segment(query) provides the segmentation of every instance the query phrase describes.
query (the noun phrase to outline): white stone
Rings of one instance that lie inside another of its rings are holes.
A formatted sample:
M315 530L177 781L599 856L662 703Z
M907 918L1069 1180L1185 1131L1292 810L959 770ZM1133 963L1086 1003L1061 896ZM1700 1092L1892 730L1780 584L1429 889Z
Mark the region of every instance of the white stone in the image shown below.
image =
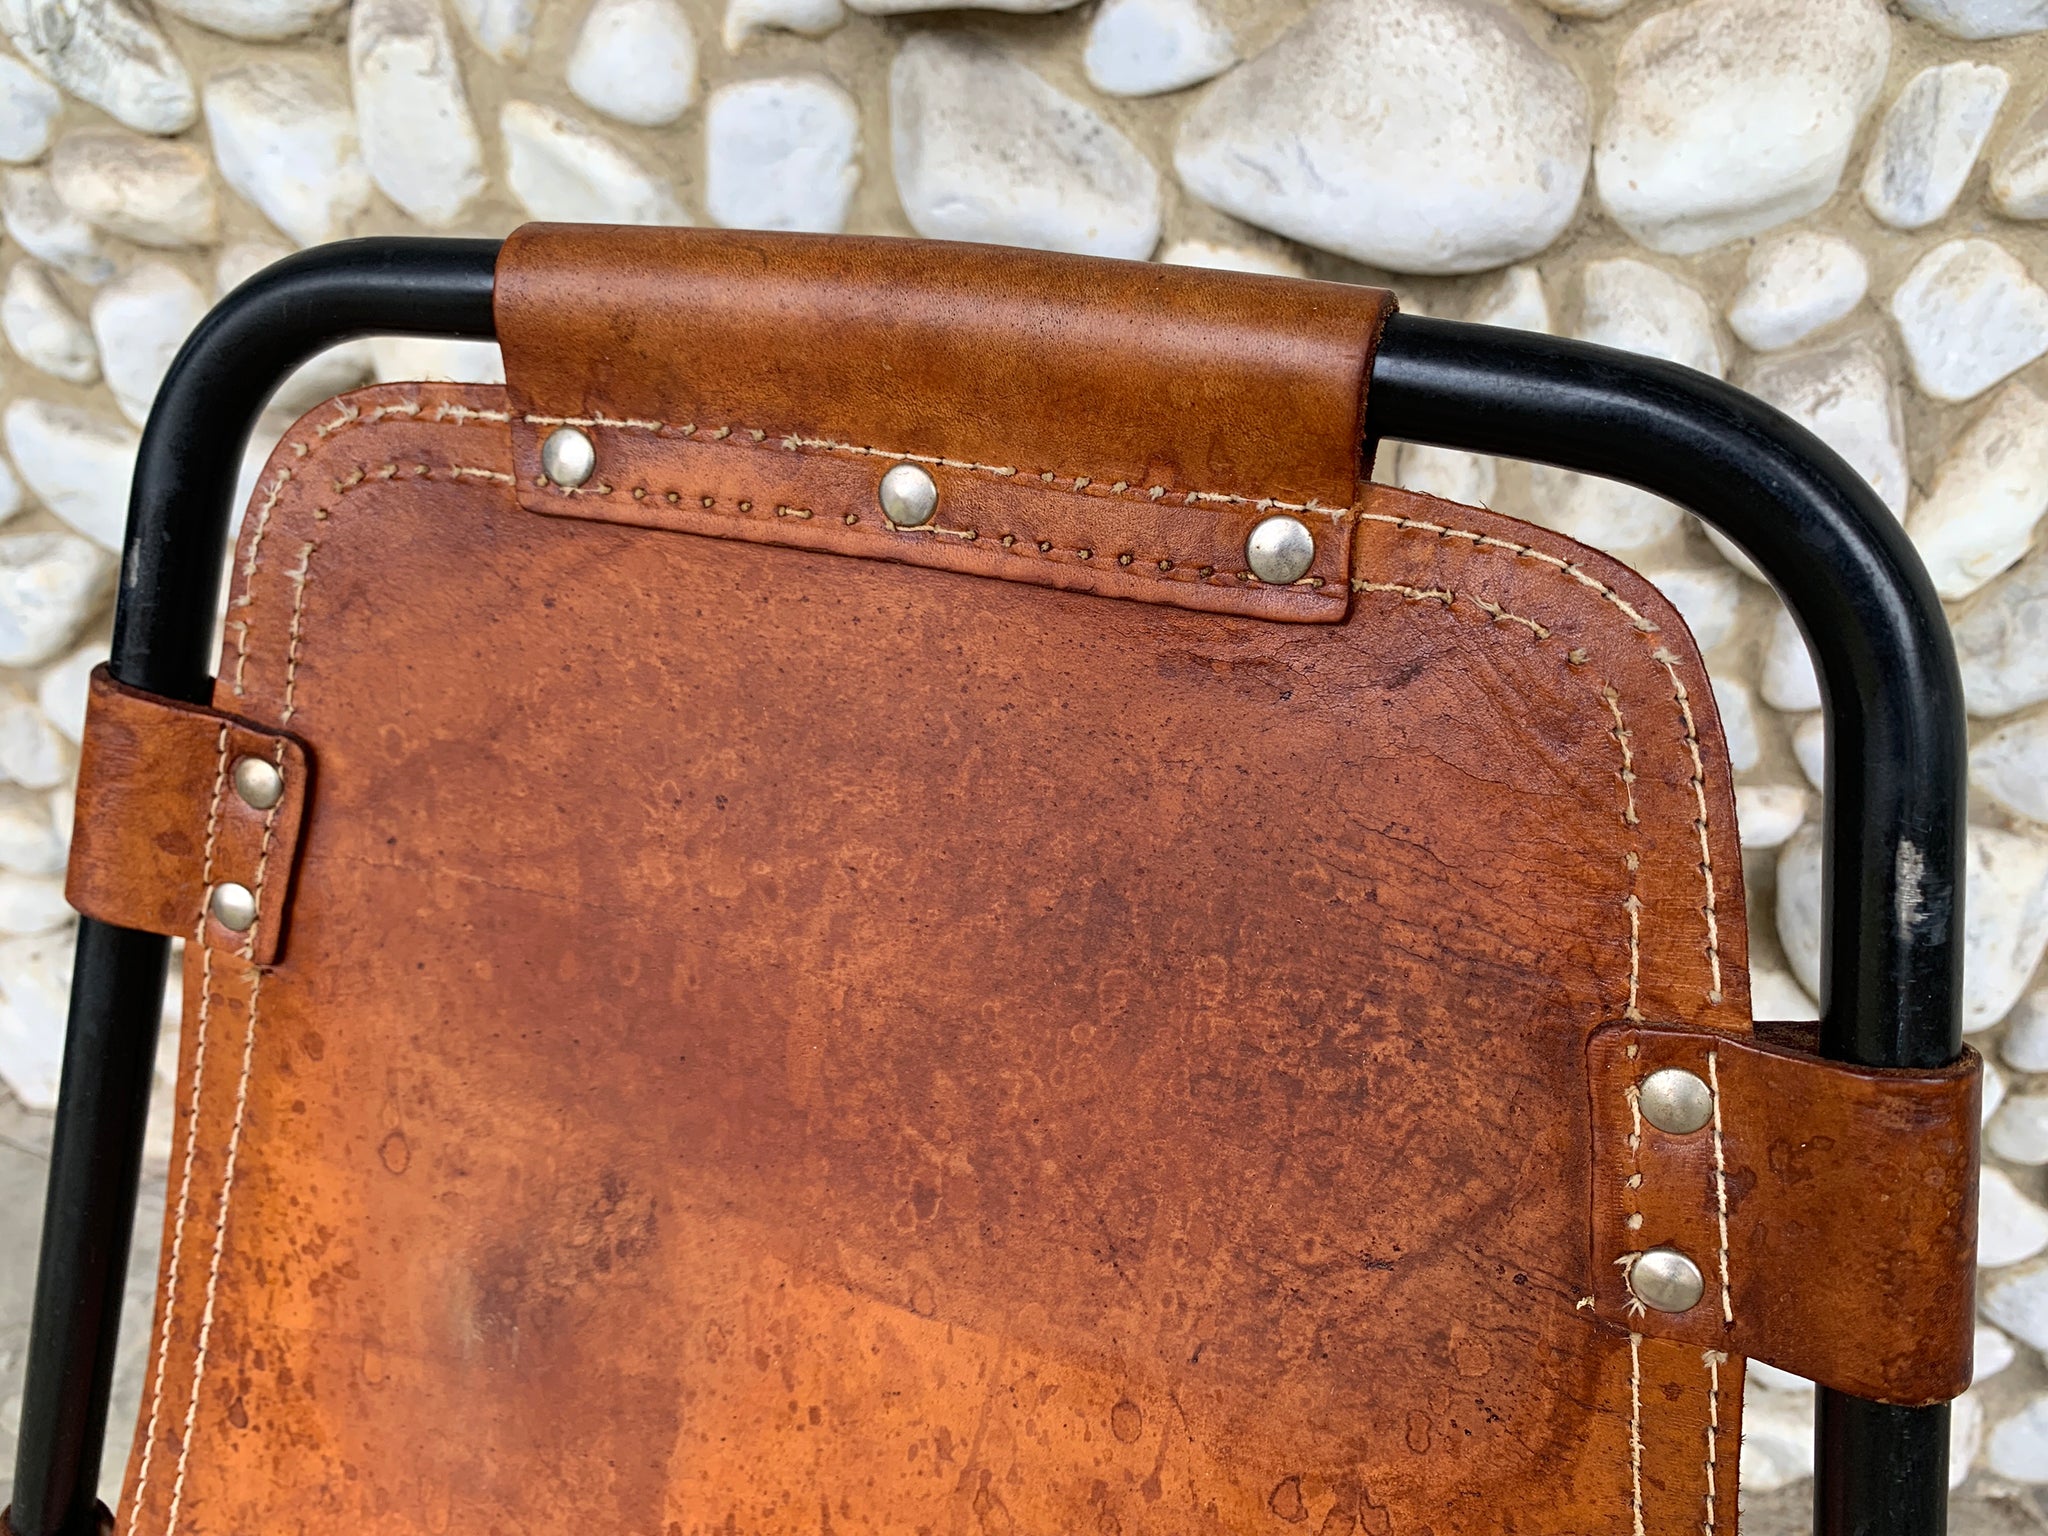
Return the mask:
M125 530L129 490L139 438L123 424L87 410L31 398L12 401L0 418L9 454L29 489L57 516L107 550L119 550Z
M24 58L68 93L104 111L128 127L150 134L173 134L190 126L197 118L197 101L189 74L171 46L140 6L126 0L0 0L0 27Z
M1590 111L1585 88L1569 66L1543 48L1505 8L1480 0L1325 0L1263 52L1213 85L1182 122L1174 158L1181 181L1193 195L1235 216L1318 247L1399 272L1442 274L1475 272L1522 260L1548 247L1570 223L1579 203L1590 155Z
M2048 503L2048 403L2023 384L2013 382L1997 396L1989 409L1957 438L1936 475L1933 488L1907 519L1907 527L1940 596L1951 601L1967 597L2025 555Z
M0 933L12 937L25 937L49 933L67 925L75 915L63 898L63 881L48 877L31 877L0 870Z
M1819 996L1820 900L1821 850L1819 826L1809 822L1782 845L1776 865L1775 925L1781 947L1794 977L1808 995Z
M1622 44L1614 65L1614 102L1601 127L1594 174L1601 199L1618 224L1652 250L1687 255L1788 222L1820 207L1838 187L1859 123L1883 84L1890 52L1890 30L1878 0L1694 0L1646 19Z
M2004 1076L1995 1063L1986 1060L1982 1063L1980 1105L1980 1128L1987 1128L2006 1097L2007 1087Z
M37 684L37 703L54 727L75 744L82 741L87 706L89 681L92 671L108 658L108 645L96 642L83 647L45 669Z
M1615 15L1629 4L1631 0L1537 0L1545 9L1559 15L1577 18L1602 19Z
M48 532L0 536L0 666L35 667L49 661L74 643L79 631L111 588L115 565L113 558L87 541L65 533Z
M820 37L834 30L845 21L844 0L728 0L721 37L728 52L737 53L752 36L765 31L782 30L810 37Z
M66 207L101 230L145 245L167 248L211 244L218 232L218 209L211 164L201 150L191 143L146 138L117 129L82 129L65 134L55 145L50 161L51 184Z
M506 152L506 184L533 218L554 221L652 225L688 223L666 180L649 172L598 131L558 110L527 101L513 100L503 106L499 118Z
M1866 480L1895 515L1906 511L1910 486L1902 409L1889 368L1871 340L1858 336L1814 350L1759 359L1744 372L1743 386L1816 434Z
M1759 352L1785 348L1850 313L1863 299L1870 283L1867 261L1853 245L1840 237L1811 231L1796 231L1758 243L1748 259L1744 284L1727 314L1731 328L1745 344Z
M850 201L859 182L861 138L858 109L852 97L834 82L819 76L798 75L751 80L723 86L711 96L706 113L706 210L714 221L724 227L833 233L844 230Z
M1715 550L1737 571L1755 581L1769 585L1762 572L1737 545L1719 530L1696 519L1697 524Z
M1818 1018L1818 1007L1812 998L1787 971L1752 963L1750 978L1752 1015L1759 1020L1787 1022L1811 1021Z
M1776 709L1791 712L1819 709L1822 702L1818 679L1806 644L1790 612L1781 606L1775 614L1767 643L1760 680L1760 691L1764 701Z
M1968 400L2048 351L2048 295L2009 252L1991 240L1973 237L1946 241L1923 256L1891 298L1890 311L1897 324L1918 386L1941 402Z
M1985 1452L1986 1465L2000 1476L2028 1484L2048 1483L2048 1394L2035 1394L2014 1414L1996 1425L1990 1433Z
M1982 1447L1986 1418L1983 1400L1974 1392L1966 1391L1951 1403L1949 1434L1949 1463L1947 1471L1947 1485L1950 1490L1958 1489L1968 1478Z
M1491 457L1420 444L1405 444L1400 446L1394 483L1406 489L1466 505L1485 506L1491 504L1497 488L1497 462Z
M1979 1268L1999 1268L2034 1257L2048 1247L2048 1211L2020 1191L2002 1170L1986 1167L1980 1172L1978 1254Z
M2026 1166L2048 1165L2048 1095L2019 1095L2009 1098L1991 1120L1986 1136L1986 1144L1991 1151L2006 1161Z
M899 50L890 73L892 160L899 199L914 230L927 237L983 241L1132 259L1146 258L1158 241L1162 195L1157 172L1136 147L1104 119L995 47L967 34L919 32Z
M2035 1264L1991 1280L1983 1289L1981 1311L1986 1318L2036 1350L2048 1349L2048 1265Z
M451 225L485 185L482 144L468 104L452 41L436 0L353 0L348 35L349 62L363 159L376 185L407 214L436 229Z
M1715 331L1712 309L1693 285L1651 264L1626 257L1588 263L1582 274L1583 308L1577 334L1581 339L1675 362L1719 378L1725 370Z
M957 8L964 4L973 9L1028 14L1043 14L1068 9L1078 4L1080 0L849 0L850 8L856 12L872 15L897 15Z
M2006 724L1980 740L1972 749L1969 758L1969 781L1972 787L2018 815L2048 824L2048 712L2039 711ZM2040 1070L2048 1070L2047 1060Z
M339 238L370 202L371 183L359 151L353 108L339 82L324 68L291 60L264 60L221 72L208 79L204 92L205 117L222 178L293 240L305 246Z
M146 421L149 408L178 348L210 307L206 292L180 269L162 261L144 261L98 291L92 304L91 323L107 382L120 408L138 426Z
M1814 1419L1816 1399L1812 1392L1780 1392L1751 1379L1745 1385L1739 1467L1741 1488L1748 1493L1762 1493L1785 1487L1811 1476L1814 1468Z
M66 866L67 844L55 831L44 797L14 786L0 786L0 869L34 877L48 877L62 874Z
M1213 241L1194 239L1184 239L1170 243L1155 258L1163 263L1295 278L1305 276L1301 264L1283 253L1241 245L1228 245Z
M1992 198L2000 211L2012 218L2030 220L2048 217L2048 101L2036 106L1994 159L1988 181Z
M214 31L246 41L276 41L297 36L334 14L348 0L159 0L165 9L187 20Z
M1731 571L1721 567L1688 565L1645 568L1641 574L1676 607L1702 653L1710 652L1720 645L1735 628L1742 594L1740 579Z
M1654 545L1671 535L1683 522L1683 509L1635 486L1539 464L1530 471L1530 503L1525 515L1574 539L1607 552L1621 554Z
M468 33L482 51L500 63L516 63L525 59L530 49L536 17L537 0L453 0L454 8Z
M1210 14L1203 0L1104 0L1090 25L1084 49L1084 69L1091 84L1100 91L1117 96L1146 96L1179 90L1215 76L1237 59L1230 31Z
M39 159L50 145L53 124L61 108L61 96L47 80L14 58L0 54L0 162L27 163Z
M425 338L379 337L370 342L375 377L380 382L411 381L419 380L466 383L500 384L505 382L502 354L496 343Z
M1865 170L1861 190L1866 205L1879 220L1898 229L1920 229L1943 217L1951 209L1978 157L2010 87L2010 78L2000 67L1961 61L1925 68L1910 79L1885 116Z
M215 258L214 275L216 297L222 298L260 271L292 254L292 248L280 242L267 239L252 239L233 242L223 247Z
M646 127L667 125L681 116L695 96L697 69L696 43L687 18L677 0L594 0L584 19L567 66L567 83L583 103L620 121Z
M33 700L20 697L0 697L0 773L12 782L29 789L51 789L67 781L77 758L73 744L57 731Z
M1712 680L1712 687L1721 721L1731 767L1737 772L1747 772L1761 761L1762 750L1753 695L1747 685L1733 679L1717 677Z
M0 459L0 523L4 523L22 511L25 504L21 484L11 468L4 459Z
M112 275L115 267L106 254L100 236L92 226L65 207L56 194L47 172L40 168L8 170L0 180L0 217L8 234L29 253L90 285L102 282Z
M1982 589L1953 627L1969 713L1979 717L1998 717L2048 700L2048 548L2037 550Z
M1771 1392L1812 1395L1817 1389L1813 1381L1762 1361L1753 1359L1745 1362L1745 1370L1748 1380Z
M2048 837L1973 825L1968 830L1968 876L1965 897L1964 990L1961 1025L1967 1034L1997 1025L2016 1004L2048 946Z
M67 927L46 936L0 942L0 1078L26 1108L45 1112L54 1109L59 1085L76 935Z
M1817 712L1802 718L1793 730L1792 743L1795 758L1808 781L1817 790L1824 790L1824 778L1826 755L1826 728L1824 716Z
M2008 1016L2009 1026L2001 1043L2001 1056L2011 1066L2024 1072L2048 1072L2048 988L2041 988L2024 997Z
M1481 297L1466 318L1476 323L1491 324L1546 334L1555 333L1552 315L1539 272L1534 266L1523 264L1508 268L1488 293Z
M58 837L68 846L73 833L75 813L75 794L73 786L64 786L50 792L46 799L52 823ZM174 948L182 943L182 939L173 939Z
M1813 798L1805 786L1796 784L1770 783L1736 786L1735 793L1737 820L1741 844L1745 850L1763 850L1781 847L1806 820L1813 806Z
M37 369L68 382L87 385L99 377L98 356L88 327L76 314L46 267L31 259L21 259L10 269L0 300L0 329L17 355Z
M2017 1352L2011 1340L1997 1328L1981 1322L1975 1326L1973 1354L1974 1361L1973 1384L1981 1384L2005 1369L2017 1358Z
M1900 0L1900 8L1908 15L1931 24L1952 36L1968 40L1981 40L2013 36L2048 29L2048 0Z
M371 377L374 366L372 347L368 341L355 341L327 349L300 366L278 387L270 402L269 410L294 420L321 403L364 383Z

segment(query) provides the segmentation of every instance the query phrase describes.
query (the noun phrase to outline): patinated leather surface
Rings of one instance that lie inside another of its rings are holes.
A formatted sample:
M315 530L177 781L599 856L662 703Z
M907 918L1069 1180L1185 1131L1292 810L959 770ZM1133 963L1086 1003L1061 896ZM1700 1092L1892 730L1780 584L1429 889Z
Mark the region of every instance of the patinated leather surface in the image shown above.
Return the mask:
M152 1370L122 1518L129 1532L370 1531L1255 1531L1724 1531L1733 1525L1740 1361L1608 1321L1593 1306L1587 1039L1602 1022L1651 1018L1737 1034L1747 1029L1742 901L1729 778L1704 672L1674 611L1614 562L1507 519L1375 487L1349 516L1354 591L1344 623L1300 626L688 532L534 514L515 494L511 402L495 389L388 385L320 409L279 448L245 529L218 706L293 730L316 762L286 951L268 968L196 947L187 960L180 1124Z
M1594 1290L1601 1315L1646 1334L1738 1351L1857 1395L1898 1403L1933 1403L1957 1396L1971 1382L1977 1211L1974 1197L1982 1063L1973 1052L1936 1071L1862 1069L1820 1060L1807 1042L1747 1040L1657 1026L1616 1025L1595 1035L1588 1054L1594 1124ZM1708 1285L1700 1304L1675 1315L1633 1306L1626 1276L1631 1257L1657 1245L1675 1247L1699 1263ZM1689 1071L1710 1086L1715 1118L1697 1131L1672 1135L1643 1120L1636 1089L1649 1074L1669 1066Z
M209 710L139 692L115 682L101 665L90 678L87 719L81 750L76 819L65 896L76 910L105 922L166 935L192 937L256 963L269 965L279 953L309 776L306 752L291 736L227 712ZM259 810L245 803L229 784L233 765L242 756L255 756L279 769L284 790L275 805ZM256 896L257 920L246 933L225 929L206 910L206 895L219 880L241 883Z

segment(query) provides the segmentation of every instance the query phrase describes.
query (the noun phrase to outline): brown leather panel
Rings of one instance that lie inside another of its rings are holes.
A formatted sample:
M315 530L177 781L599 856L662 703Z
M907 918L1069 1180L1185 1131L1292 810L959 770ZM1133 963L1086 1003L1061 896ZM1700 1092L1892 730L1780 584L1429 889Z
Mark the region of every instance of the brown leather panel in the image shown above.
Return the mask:
M919 454L1071 479L1348 507L1359 479L1365 383L1392 295L1382 290L978 245L737 231L528 224L507 241L497 267L496 314L512 405L518 413L569 418L603 416L830 441L898 457Z
M1374 487L1357 514L1352 613L1339 625L1283 625L801 549L530 514L516 502L502 391L418 385L371 389L315 413L282 444L243 542L220 700L300 733L322 762L282 964L188 952L179 1119L157 1330L122 1524L141 1536L575 1527L610 1532L1343 1532L1731 1531L1741 1362L1595 1315L1585 1048L1595 1022L1636 1013L1742 1036L1747 1027L1741 881L1726 762L1702 666L1671 608L1615 563L1502 517Z
M1648 1335L1680 1339L1757 1358L1858 1396L1905 1404L1938 1403L1959 1394L1971 1381L1981 1063L1973 1051L1937 1072L1869 1069L1828 1061L1787 1045L1676 1027L1616 1025L1595 1035L1588 1050L1595 1139L1592 1185L1595 1292L1602 1316ZM1692 1257L1708 1280L1701 1303L1676 1315L1632 1306L1626 1278L1629 1257L1664 1245ZM1689 1070L1711 1086L1716 1117L1698 1132L1671 1135L1640 1119L1634 1092L1644 1076L1668 1066Z
M285 734L212 710L147 694L114 681L103 664L92 673L80 761L76 823L71 849L65 896L78 911L105 922L161 934L193 937L259 964L271 964L281 946L309 774L307 754L301 744ZM232 765L242 756L257 756L281 770L284 791L276 805L263 811L247 805L230 784ZM256 895L257 921L247 933L226 929L206 911L208 891L222 880L242 883Z
M877 486L893 459L736 434L580 419L597 446L597 471L588 483L571 491L550 484L540 470L540 443L554 421L515 420L513 434L521 503L536 511L881 559L1202 610L1286 620L1336 622L1349 610L1350 516L1290 505L1317 538L1317 557L1306 576L1291 586L1262 585L1246 566L1246 539L1272 503L1206 500L1139 487L1061 483L956 464L929 465L939 490L939 511L924 528L898 529L878 510Z

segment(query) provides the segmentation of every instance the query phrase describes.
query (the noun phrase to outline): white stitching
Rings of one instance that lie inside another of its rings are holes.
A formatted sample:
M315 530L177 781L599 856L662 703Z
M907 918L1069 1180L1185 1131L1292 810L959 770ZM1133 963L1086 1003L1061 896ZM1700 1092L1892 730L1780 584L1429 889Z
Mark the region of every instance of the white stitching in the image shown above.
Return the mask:
M711 441L725 441L739 431L753 444L762 444L772 439L790 453L813 449L832 453L924 464L1005 478L1034 474L1043 483L1069 482L1070 488L1078 492L1098 483L1098 477L1048 470L1032 472L1008 466L860 445L843 441L727 425L713 430L688 423L673 428L656 420L609 418L600 413L589 417L551 416L528 413L521 418L529 425L591 427L669 434L683 440L703 434ZM1228 493L1193 490L1179 493L1189 506L1202 502L1299 512L1317 512L1338 520L1348 514L1350 507L1326 507L1312 499L1301 504L1272 497L1246 497ZM1135 494L1156 502L1169 493L1164 486L1134 487L1129 481L1117 479L1107 489L1118 496Z
M1629 1334L1630 1348L1630 1417L1629 1432L1633 1527L1633 1536L1645 1536L1642 1477L1641 1398L1640 1335L1632 1330Z
M1360 521L1380 522L1400 529L1431 533L1437 536L1469 540L1477 547L1498 548L1550 566L1579 584L1598 593L1627 617L1635 629L1644 633L1658 633L1658 627L1639 612L1613 589L1584 572L1578 565L1534 548L1494 536L1402 516L1360 511Z
M1699 869L1705 884L1705 903L1702 909L1706 927L1706 947L1711 969L1711 981L1706 1001L1717 1006L1723 1001L1716 906L1716 894L1709 834L1708 811L1704 787L1704 762L1688 693L1676 670L1677 656L1661 646L1652 654L1669 676L1684 730L1684 739L1693 764L1690 779L1696 802L1697 815L1694 823L1700 847Z
M1718 1410L1720 1393L1719 1366L1729 1358L1725 1353L1709 1349L1703 1352L1702 1358L1709 1371L1709 1420L1706 1433L1707 1453L1704 1465L1706 1482L1704 1536L1713 1536L1717 1526L1717 1481L1719 1422Z
M1724 1324L1732 1326L1733 1322L1728 1223L1727 1177L1723 1133L1722 1105L1717 1063L1718 1051L1710 1049L1707 1053L1708 1074L1712 1106L1715 1193L1717 1205L1719 1254L1719 1273Z

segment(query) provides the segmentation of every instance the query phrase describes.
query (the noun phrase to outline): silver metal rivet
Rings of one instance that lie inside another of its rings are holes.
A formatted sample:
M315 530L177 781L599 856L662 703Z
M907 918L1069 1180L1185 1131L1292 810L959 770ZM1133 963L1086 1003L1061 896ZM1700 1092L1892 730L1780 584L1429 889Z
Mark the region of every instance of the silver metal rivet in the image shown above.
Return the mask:
M224 927L235 932L246 932L256 922L257 910L255 897L248 887L235 882L223 882L214 887L210 901L212 915Z
M1628 1269L1628 1284L1635 1297L1645 1305L1660 1312L1675 1313L1687 1311L1701 1300L1704 1293L1704 1279L1698 1266L1681 1252L1670 1248L1655 1248L1642 1253Z
M906 528L923 526L934 517L937 501L937 488L931 476L921 467L911 464L898 464L886 472L879 485L878 498L881 509L892 524Z
M1313 536L1305 524L1292 516L1274 515L1262 520L1252 529L1245 546L1247 562L1251 571L1261 582L1277 585L1291 584L1306 574L1314 561L1315 545Z
M1649 1074L1640 1085L1639 1100L1642 1116L1655 1128L1671 1134L1688 1134L1701 1130L1713 1117L1713 1097L1708 1085L1694 1073L1680 1068L1664 1068Z
M238 796L252 809L268 810L277 805L283 794L283 776L273 763L257 757L243 756L234 763L232 778Z
M576 488L589 479L595 468L595 448L590 438L583 432L573 427L563 426L551 433L542 445L541 456L542 468L549 480L563 488Z

